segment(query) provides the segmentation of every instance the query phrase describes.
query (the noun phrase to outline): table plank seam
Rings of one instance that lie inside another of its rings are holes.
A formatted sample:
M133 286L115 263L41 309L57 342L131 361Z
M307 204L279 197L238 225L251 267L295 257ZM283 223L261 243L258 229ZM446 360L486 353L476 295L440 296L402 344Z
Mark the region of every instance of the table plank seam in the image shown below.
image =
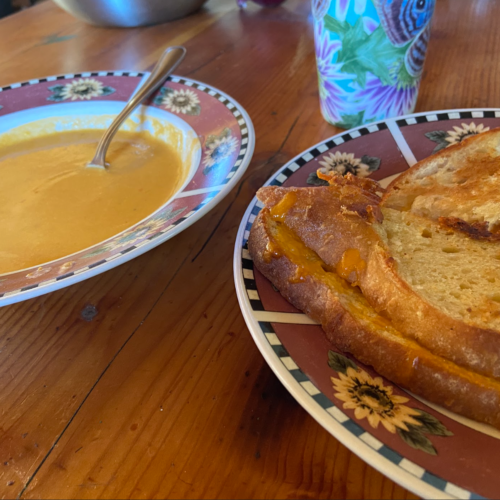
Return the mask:
M20 499L38 472L42 467L69 427L80 411L83 406L90 396L100 381L107 372L118 356L141 327L150 315L181 269L188 258L187 254L151 307L136 327L118 350L94 383L87 394L52 445L24 486L16 498Z

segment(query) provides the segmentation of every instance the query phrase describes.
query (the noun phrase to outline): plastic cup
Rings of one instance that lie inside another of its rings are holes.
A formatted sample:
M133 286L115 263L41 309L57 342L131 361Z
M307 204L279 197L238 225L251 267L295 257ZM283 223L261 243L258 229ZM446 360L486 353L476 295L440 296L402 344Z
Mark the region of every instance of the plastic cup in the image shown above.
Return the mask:
M416 103L429 36L435 0L312 0L315 46L319 87L320 107L325 120L338 127L350 128L376 121L413 112Z

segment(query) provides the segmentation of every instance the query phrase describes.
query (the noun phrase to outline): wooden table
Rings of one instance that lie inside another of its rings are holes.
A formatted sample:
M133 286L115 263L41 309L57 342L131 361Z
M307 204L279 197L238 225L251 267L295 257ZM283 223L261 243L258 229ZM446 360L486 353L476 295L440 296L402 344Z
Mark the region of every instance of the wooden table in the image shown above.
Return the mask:
M248 203L269 175L300 151L338 131L320 117L309 1L289 0L279 9L262 9L253 5L240 12L233 1L211 0L205 9L192 16L170 24L138 29L99 29L75 20L49 1L0 21L0 85L48 75L103 69L148 70L166 45L185 44L189 55L177 72L211 84L231 94L247 109L254 122L257 138L254 158L244 178L219 206L183 233L154 250L111 271L61 291L0 309L0 497L5 498L202 498L415 498L367 465L322 429L290 396L267 366L248 332L237 304L232 275L232 254L237 228ZM496 24L500 14L500 3L494 0L438 0L418 110L500 106L500 39ZM82 309L93 304L99 313L89 322L82 318Z

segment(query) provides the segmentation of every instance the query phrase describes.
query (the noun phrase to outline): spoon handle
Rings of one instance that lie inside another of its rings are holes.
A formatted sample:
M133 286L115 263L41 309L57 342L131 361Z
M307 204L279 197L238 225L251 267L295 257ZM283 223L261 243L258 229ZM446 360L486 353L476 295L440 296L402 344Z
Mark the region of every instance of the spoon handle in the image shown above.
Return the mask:
M160 87L167 77L177 66L181 62L185 55L186 49L180 46L174 46L166 49L153 69L150 75L143 85L128 102L123 109L112 122L102 137L97 147L96 153L93 159L88 166L93 167L105 168L105 158L107 150L112 139L122 124L134 110L141 103L156 90Z

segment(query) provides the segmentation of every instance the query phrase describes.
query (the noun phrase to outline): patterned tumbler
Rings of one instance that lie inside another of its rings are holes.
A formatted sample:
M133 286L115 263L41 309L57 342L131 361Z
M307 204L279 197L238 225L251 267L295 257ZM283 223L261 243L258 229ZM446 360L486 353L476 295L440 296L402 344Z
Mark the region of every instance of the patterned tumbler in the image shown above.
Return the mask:
M348 128L412 112L415 106L430 32L430 26L436 0L312 0L312 8L321 112L329 123L342 128Z

